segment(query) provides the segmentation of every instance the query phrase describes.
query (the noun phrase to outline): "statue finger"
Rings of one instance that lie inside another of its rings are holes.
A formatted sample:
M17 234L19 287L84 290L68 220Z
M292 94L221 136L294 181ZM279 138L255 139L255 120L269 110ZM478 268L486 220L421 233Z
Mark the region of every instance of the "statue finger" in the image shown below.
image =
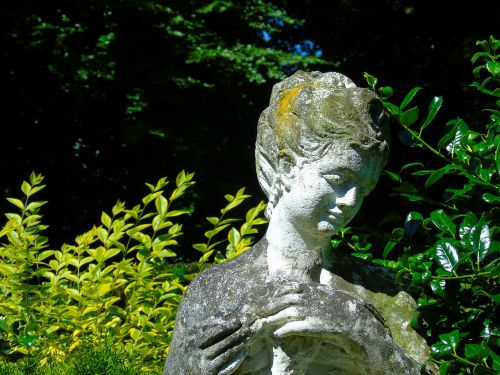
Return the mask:
M295 306L290 306L274 314L257 320L252 327L256 331L266 326L282 325L289 322L296 321L304 320L306 317L304 312L300 309Z
M220 356L236 347L238 347L246 342L248 338L248 329L241 329L240 329L214 343L214 344L208 347L202 348L204 351L204 355L207 359L212 360Z
M270 316L275 314L292 306L302 305L303 297L301 292L298 293L292 293L283 295L279 297L268 302L265 311L262 312L261 317Z
M224 340L229 337L242 328L242 323L238 321L234 321L232 322L227 322L223 325L216 325L212 326L205 331L204 335L206 338L198 347L203 350L208 348Z
M309 318L309 319L298 321L292 321L285 324L278 329L274 332L273 336L277 338L283 338L300 334L309 334L317 332L323 332L323 334L328 331L326 327L318 320Z
M239 346L234 348L237 353L232 359L221 367L219 371L218 375L230 375L236 372L239 368L249 352L249 349L246 347L241 348L242 344ZM234 353L228 353L229 357Z

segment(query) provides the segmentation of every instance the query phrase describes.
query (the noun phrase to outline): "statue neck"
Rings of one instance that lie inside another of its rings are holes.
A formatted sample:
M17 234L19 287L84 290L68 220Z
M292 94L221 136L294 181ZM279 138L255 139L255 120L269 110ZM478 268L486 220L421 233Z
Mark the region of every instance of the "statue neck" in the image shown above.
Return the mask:
M278 206L271 216L268 229L266 233L266 238L268 243L267 254L267 260L269 273L273 277L293 279L301 282L320 281L320 275L322 268L322 254L327 253L330 246L330 237L305 233L295 226L281 211Z

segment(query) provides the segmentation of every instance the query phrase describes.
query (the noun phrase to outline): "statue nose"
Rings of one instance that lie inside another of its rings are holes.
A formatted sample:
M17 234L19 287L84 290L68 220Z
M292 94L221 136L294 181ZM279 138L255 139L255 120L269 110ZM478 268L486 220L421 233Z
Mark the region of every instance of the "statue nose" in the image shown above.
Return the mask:
M358 192L358 191L357 187L353 187L346 191L344 195L337 197L336 202L337 206L347 208L351 208L355 206L356 204L356 200Z

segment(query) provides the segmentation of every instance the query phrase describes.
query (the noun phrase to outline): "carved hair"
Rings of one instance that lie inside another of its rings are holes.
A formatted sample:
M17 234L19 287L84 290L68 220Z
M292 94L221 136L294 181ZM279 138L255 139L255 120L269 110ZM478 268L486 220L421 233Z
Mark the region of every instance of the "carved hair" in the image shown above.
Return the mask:
M304 72L300 71L273 86L269 107L262 112L258 123L256 147L256 164L258 180L269 200L266 216L270 217L271 212L282 194L281 177L285 165L295 165L299 166L322 157L334 143L346 145L364 153L369 153L371 157L380 158L380 164L384 166L388 156L388 132L385 125L385 115L382 103L375 93L367 89L358 87L347 77L339 73Z

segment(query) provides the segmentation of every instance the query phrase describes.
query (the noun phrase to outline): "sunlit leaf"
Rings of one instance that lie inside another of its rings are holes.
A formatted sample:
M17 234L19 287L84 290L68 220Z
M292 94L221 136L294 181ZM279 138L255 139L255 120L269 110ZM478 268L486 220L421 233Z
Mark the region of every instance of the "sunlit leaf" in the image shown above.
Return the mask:
M453 170L457 169L459 168L452 164L449 164L439 169L434 171L428 178L425 183L425 188L428 189L434 184L441 179L444 175Z
M8 201L17 207L22 210L24 210L25 207L24 204L21 200L14 198L6 198Z
M456 226L453 222L448 216L441 208L440 210L436 210L431 213L431 218L436 227L442 231L450 234L455 237L456 230Z
M410 91L403 100L400 106L400 109L403 111L411 102L414 98L417 93L423 88L420 87L414 87L414 88L410 90Z
M449 272L453 272L458 264L460 259L459 254L456 248L450 240L444 239L437 242L434 247L434 252L436 259L441 267L445 270Z
M477 260L479 262L483 261L488 254L491 246L491 236L490 229L487 223L482 220L480 220L475 226L471 228L470 235L470 243L476 254Z
M420 132L421 132L432 122L442 105L443 99L442 97L434 97L429 106L427 116L421 127Z
M430 283L431 290L438 296L441 297L445 297L446 295L446 288L445 290L446 285L446 281L444 280L432 280Z

